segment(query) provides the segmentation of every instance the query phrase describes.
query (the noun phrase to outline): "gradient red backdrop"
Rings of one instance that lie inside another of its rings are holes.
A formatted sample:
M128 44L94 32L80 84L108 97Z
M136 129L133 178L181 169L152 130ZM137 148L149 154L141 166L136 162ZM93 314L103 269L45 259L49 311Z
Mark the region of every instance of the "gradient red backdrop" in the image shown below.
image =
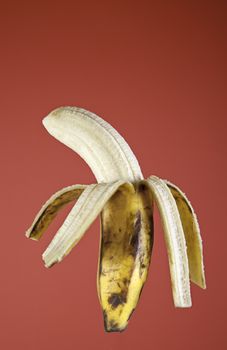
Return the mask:
M226 110L224 102L226 75L226 1L75 1L2 1L0 10L1 62L0 68L1 100L1 223L0 348L5 350L112 349L178 349L226 349L226 247L227 243L226 226ZM47 134L40 121L51 109L62 105L74 105L84 107L102 116L124 136L137 156L145 176L155 174L168 179L180 186L189 197L198 215L202 233L206 268L207 290L203 291L192 284L193 307L189 309L174 309L172 299L167 256L159 217L155 211L155 242L149 276L138 306L125 332L120 334L104 334L102 315L96 292L96 275L99 239L99 221L95 222L80 243L63 262L48 270L43 266L41 255L69 210L64 210L39 243L26 239L24 234L43 202L57 189L75 183L92 183L96 180L85 162L78 156Z

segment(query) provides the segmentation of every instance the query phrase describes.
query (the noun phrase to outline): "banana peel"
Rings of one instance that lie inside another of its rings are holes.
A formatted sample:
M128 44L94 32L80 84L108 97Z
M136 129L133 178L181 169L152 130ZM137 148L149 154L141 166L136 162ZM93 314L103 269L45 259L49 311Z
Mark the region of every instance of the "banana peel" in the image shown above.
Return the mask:
M60 209L72 200L76 202L66 219L43 254L44 265L48 268L63 260L78 243L94 220L100 215L101 221L101 230L100 251L97 278L97 284L98 294L104 317L104 327L107 332L117 332L122 331L127 327L128 321L139 300L149 269L154 238L153 215L153 205L155 204L159 211L163 227L169 262L174 306L183 308L191 306L190 280L202 288L206 288L203 258L203 247L197 217L186 195L175 185L154 175L144 179L138 162L131 149L124 139L111 125L95 114L78 107L60 107L50 113L43 121L43 125L51 135L80 155L87 163L93 172L97 180L97 184L85 185L74 185L61 189L48 199L36 216L31 226L26 232L26 236L34 240L39 240Z

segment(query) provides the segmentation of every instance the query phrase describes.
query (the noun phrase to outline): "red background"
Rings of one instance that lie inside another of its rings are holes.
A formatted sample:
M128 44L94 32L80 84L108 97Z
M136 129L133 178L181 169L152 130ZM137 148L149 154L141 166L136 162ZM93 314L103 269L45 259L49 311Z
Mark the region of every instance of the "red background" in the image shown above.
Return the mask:
M70 1L3 1L0 8L1 62L0 69L1 81L1 243L0 266L1 279L0 292L0 349L64 350L79 349L186 349L226 349L226 243L226 119L224 102L226 58L225 44L226 38L226 1ZM59 188L75 183L93 183L95 179L87 165L75 154L49 136L40 121L51 109L63 105L74 105L84 107L102 116L124 136L137 156L145 176L154 174L172 181L186 192L197 212L202 232L206 268L207 290L202 290L192 285L193 308L176 310L173 306L167 257L159 217L155 212L155 242L149 276L138 306L125 333L104 334L102 316L96 292L96 275L99 239L99 221L94 223L78 246L63 262L48 270L42 265L41 254L65 217L67 210L62 213L39 243L26 239L24 234L43 202Z

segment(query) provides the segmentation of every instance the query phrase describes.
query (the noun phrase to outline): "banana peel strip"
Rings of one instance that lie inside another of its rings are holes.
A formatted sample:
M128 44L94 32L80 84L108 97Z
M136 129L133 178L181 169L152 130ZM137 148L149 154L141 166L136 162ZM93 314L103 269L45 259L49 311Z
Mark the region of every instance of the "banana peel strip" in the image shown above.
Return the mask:
M42 236L45 231L49 226L57 214L60 209L67 204L72 201L78 199L81 194L87 186L85 185L72 185L64 188L58 191L51 196L42 207L36 216L30 228L26 232L26 236L34 240L39 240Z
M63 259L80 240L86 231L102 210L104 206L109 199L125 181L117 181L110 183L103 183L91 185L88 185L81 195L64 222L43 254L43 259L46 267L49 267Z
M196 284L200 287L204 289L206 288L205 275L204 269L203 254L202 239L200 234L200 230L197 218L193 208L191 204L186 196L177 186L166 180L165 182L170 190L176 202L181 219L183 227L186 243L187 249L187 253L189 265L189 273L191 281Z
M154 200L159 210L163 226L168 255L171 277L173 298L175 307L191 307L192 304L191 299L190 291L189 272L186 243L183 229L179 212L174 198L170 190L164 181L155 176L150 176L147 181L154 197Z
M79 241L91 224L101 212L107 209L113 195L120 188L124 190L128 186L133 186L138 189L141 183L147 184L150 190L148 202L142 209L146 211L148 221L151 216L148 209L152 210L152 196L160 212L164 231L169 263L174 303L176 307L191 307L190 280L202 288L206 288L203 259L202 242L200 231L196 215L190 203L183 192L176 186L166 180L162 180L155 176L151 176L146 180L144 180L139 164L133 152L125 140L111 125L95 114L78 107L60 107L51 112L43 120L43 125L52 136L73 150L85 160L94 174L98 183L91 185L75 185L64 188L51 196L38 213L30 228L26 232L26 236L38 241L62 207L73 200L77 200L64 222L43 254L44 264L49 267L63 259ZM126 294L123 293L124 289L117 285L116 291L112 290L111 299L108 293L106 300L109 307L111 304L108 331L119 331L124 329L128 321L121 319L112 311L121 304L126 304L128 289ZM120 221L125 222L124 213L119 217L122 206L118 204L110 216L110 221ZM132 286L132 292L136 294L141 292L141 282ZM139 227L137 221L133 221L132 232L137 232ZM141 251L135 251L138 256L142 257ZM128 211L136 203L133 202L130 208L126 204ZM141 258L138 265L143 266ZM99 302L104 306L102 297ZM134 309L137 302L130 306ZM125 250L124 242L120 242ZM139 281L142 276L137 276ZM130 282L136 283L136 279ZM131 276L128 280L135 278Z

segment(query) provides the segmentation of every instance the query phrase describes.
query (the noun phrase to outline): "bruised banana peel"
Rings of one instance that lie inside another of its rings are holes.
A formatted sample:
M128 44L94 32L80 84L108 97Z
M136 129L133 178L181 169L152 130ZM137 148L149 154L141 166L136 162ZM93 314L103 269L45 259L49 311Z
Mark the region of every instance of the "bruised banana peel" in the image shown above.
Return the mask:
M92 170L98 183L93 185L75 185L67 187L57 192L46 202L37 215L33 223L26 233L27 237L38 240L62 207L73 200L77 200L64 222L43 254L44 264L49 267L63 259L79 241L96 217L100 214L101 220L101 233L100 252L97 279L98 294L104 317L105 330L109 332L122 331L127 327L128 321L137 304L148 273L154 236L153 231L153 202L157 205L162 221L169 261L173 298L176 307L191 307L190 280L202 288L206 288L203 260L202 242L197 219L193 209L183 192L176 186L165 180L161 180L156 175L144 180L138 161L127 143L112 126L96 115L83 109L75 107L61 107L51 112L43 121L44 126L50 134L76 152L85 160Z

